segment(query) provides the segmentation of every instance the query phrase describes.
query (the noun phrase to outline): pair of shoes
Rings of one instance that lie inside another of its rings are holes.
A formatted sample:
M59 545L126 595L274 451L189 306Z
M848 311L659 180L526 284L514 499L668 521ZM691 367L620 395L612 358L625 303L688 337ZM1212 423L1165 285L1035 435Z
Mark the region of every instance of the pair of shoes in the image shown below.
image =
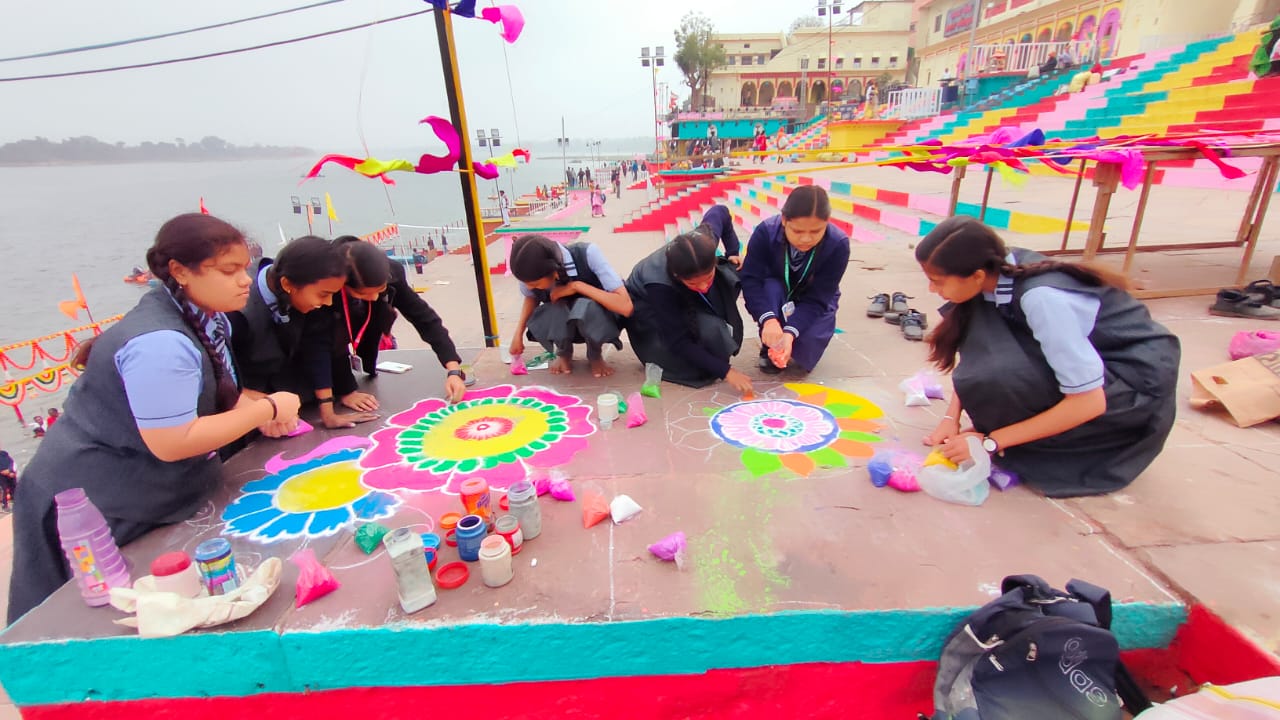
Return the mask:
M761 354L759 358L758 367L761 371L767 374L774 375L781 373L783 369L776 366L766 354Z
M884 321L889 324L898 325L900 316L910 311L909 299L914 299L914 297L906 295L901 292L894 292L887 310L883 316Z
M922 341L924 338L924 331L928 326L927 316L914 309L908 309L899 316L899 325L903 335L907 339L913 341Z
M1209 307L1209 313L1218 316L1248 318L1258 320L1280 320L1280 309L1271 306L1263 295L1250 293L1234 289L1223 289L1218 291L1215 302Z

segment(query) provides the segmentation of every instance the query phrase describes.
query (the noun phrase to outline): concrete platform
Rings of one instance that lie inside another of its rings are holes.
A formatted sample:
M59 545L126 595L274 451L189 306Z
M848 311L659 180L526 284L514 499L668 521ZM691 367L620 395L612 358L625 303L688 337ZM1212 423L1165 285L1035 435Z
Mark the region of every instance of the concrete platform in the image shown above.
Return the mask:
M693 390L664 383L661 398L644 400L650 423L637 429L596 430L562 468L578 492L627 493L645 508L632 522L582 528L581 505L543 498L544 531L515 558L515 580L501 589L484 588L476 572L462 589L441 591L438 604L407 618L396 603L392 570L381 550L367 557L353 544L350 527L328 537L262 544L238 537L232 543L245 564L310 546L333 571L342 589L298 611L292 604L295 569L287 562L283 586L264 608L230 627L157 645L122 639L133 632L111 624L119 612L87 609L69 586L0 637L0 679L20 705L59 706L90 690L104 701L312 691L360 684L417 685L705 672L711 669L812 662L910 663L935 658L945 632L969 609L992 598L1003 575L1034 572L1059 585L1076 576L1111 588L1118 604L1116 631L1127 648L1164 647L1189 606L1202 603L1272 654L1280 651L1280 587L1274 581L1280 542L1280 495L1274 487L1280 428L1273 423L1242 431L1223 417L1183 408L1164 454L1130 488L1110 496L1057 502L1022 487L993 495L979 509L947 505L928 496L872 487L863 456L847 457L845 467L816 468L807 476L785 469L758 477L743 464L742 452L710 433L708 413L739 400L724 386ZM860 396L880 410L877 447L919 448L945 407L904 407L897 383L926 365L924 346L906 341L894 327L864 316L865 296L901 290L938 320L925 280L910 255L911 237L854 247L832 347L812 375L763 376L752 368L759 341L749 338L734 365L754 377L759 399L794 399L789 383L810 383ZM569 377L536 370L510 377L499 349L479 349L479 314L469 257L447 256L410 281L430 288L425 297L444 317L482 388L541 386L592 405L598 392L638 390L644 375L630 349L606 354L618 371L612 378L592 379L582 358ZM372 425L340 433L322 430L293 440L259 442L227 464L228 483L205 513L134 543L125 550L137 568L169 548L193 549L198 540L221 533L220 510L280 451L293 458L336 436L375 432ZM1190 370L1224 360L1231 333L1254 328L1251 322L1208 317L1203 298L1152 301L1153 314L1183 338L1183 399L1188 395ZM482 677L464 668L441 677L428 668L372 667L406 651L480 648L488 636L495 652L547 651L518 675L505 666ZM427 351L406 349L393 354L416 367L404 376L382 375L372 384L386 418L440 392L441 374ZM584 215L573 222L593 227L584 238L599 244L621 274L664 241L657 233L611 235L612 218L592 219ZM400 492L402 503L384 524L429 528L442 512L462 510L456 495ZM164 675L175 653L198 652L240 666L222 679ZM689 537L689 562L684 572L649 556L646 545L678 529ZM89 652L82 640L110 639L105 646L138 665L86 670L71 660ZM493 278L504 348L520 302L514 280ZM1235 267L1237 254L1197 252L1197 273ZM56 657L71 664L51 678L30 674L31 661ZM1150 274L1187 263L1175 256L1151 255ZM1277 247L1271 232L1257 255L1262 272ZM610 213L640 204L641 191L626 191ZM396 328L402 348L421 347L411 327ZM880 169L875 178L899 190L893 183L914 174ZM773 638L764 648L741 639L761 633ZM135 677L150 670L158 674L142 686Z

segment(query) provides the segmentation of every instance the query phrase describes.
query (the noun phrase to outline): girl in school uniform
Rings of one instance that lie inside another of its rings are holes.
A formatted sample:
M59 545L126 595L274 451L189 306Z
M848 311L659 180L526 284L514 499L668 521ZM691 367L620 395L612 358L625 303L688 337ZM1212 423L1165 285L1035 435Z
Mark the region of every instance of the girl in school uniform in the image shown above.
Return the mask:
M1049 260L1033 251L1007 247L991 229L972 218L960 216L943 221L919 243L914 253L929 280L931 290L948 302L942 309L944 319L931 337L931 358L941 369L952 371L955 394L946 416L924 443L938 446L955 463L969 458L966 437L977 434L997 465L1018 474L1023 480L1052 498L1099 494L1127 487L1161 451L1174 423L1180 348L1179 340L1151 317L1145 306L1126 292L1109 276L1083 266ZM961 431L961 412L968 413L973 429Z
M251 266L252 282L248 301L243 309L229 314L232 327L232 346L241 375L242 384L247 390L263 394L279 391L294 392L306 402L316 401L319 405L322 422L326 427L340 428L375 419L376 401L366 393L352 392L336 398L333 391L332 353L333 331L331 314L313 312L330 304L346 283L347 265L345 256L327 240L314 236L305 236L289 242L274 259L264 257ZM264 434L273 437L285 436L295 428L275 424L264 430ZM334 408L337 401L356 412L340 414Z
M353 236L342 236L333 241L347 261L346 283L332 307L336 355L332 364L334 394L345 399L356 392L358 372L375 377L381 338L391 330L398 311L432 348L446 372L444 391L449 402L459 402L465 392L465 376L461 368L459 354L439 315L408 285L404 268L376 247ZM378 402L372 395L357 393L368 400L356 404L355 409L366 411L377 410Z
M773 375L791 364L807 372L817 365L834 334L841 282L849 261L850 247L847 235L829 222L830 204L825 190L816 186L802 186L791 190L779 214L760 223L751 236L741 274L743 295L748 312L758 324L762 345L759 368Z
M677 237L642 260L634 267L625 284L635 308L626 328L631 346L642 363L655 363L662 367L664 380L695 388L723 379L739 393L749 394L753 384L746 375L730 366L730 358L740 351L744 332L742 318L737 306L740 284L737 273L729 262L716 257L716 242L703 232L695 231Z
M8 611L10 624L36 606L71 577L57 536L54 494L81 487L106 518L116 542L124 545L160 525L186 520L201 508L222 480L218 451L259 426L296 423L300 399L289 391L254 396L239 389L240 374L227 345L229 325L225 314L245 306L252 281L245 271L250 259L244 236L228 223L205 214L181 215L163 224L146 256L149 269L162 285L149 291L123 319L80 348L74 361L85 369L68 394L62 418L53 426L25 471L14 515L14 552Z
M526 235L514 241L510 256L510 271L522 284L520 288L524 301L509 350L512 355L523 354L525 335L558 355L549 368L553 374L571 373L575 343L585 343L587 357L594 377L613 375L613 368L603 360L603 345L609 343L621 350L619 318L630 317L633 311L632 301L622 280L605 259L598 246L584 242L563 246L541 235Z

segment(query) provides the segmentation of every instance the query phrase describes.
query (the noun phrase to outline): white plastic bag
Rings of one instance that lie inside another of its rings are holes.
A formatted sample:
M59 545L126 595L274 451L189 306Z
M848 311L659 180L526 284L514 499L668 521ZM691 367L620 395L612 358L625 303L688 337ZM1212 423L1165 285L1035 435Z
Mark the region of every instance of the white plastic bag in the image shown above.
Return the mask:
M921 406L927 406L931 403L926 393L923 379L918 372L917 374L902 381L898 387L905 394L904 402L906 407Z
M917 478L920 486L927 493L939 499L958 504L977 506L983 503L990 493L988 478L991 472L991 461L989 455L981 446L981 441L976 435L971 435L966 438L971 458L953 470L941 465L931 465L920 468Z

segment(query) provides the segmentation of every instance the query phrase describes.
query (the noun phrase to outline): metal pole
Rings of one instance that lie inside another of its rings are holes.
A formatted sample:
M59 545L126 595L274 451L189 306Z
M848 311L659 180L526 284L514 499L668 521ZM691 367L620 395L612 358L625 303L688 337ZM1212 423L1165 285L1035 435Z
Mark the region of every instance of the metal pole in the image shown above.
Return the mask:
M660 142L658 130L658 99L656 78L657 70L656 59L652 65L652 75L654 118L655 152L656 154L660 148Z
M567 148L567 137L565 134L565 123L564 116L562 116L562 132L560 138L558 138L558 144L560 144L562 151L562 174L568 184L567 158L566 152ZM566 202L567 196L570 191L570 186L566 184L565 188Z
M498 347L498 333L486 248L482 215L472 165L472 155L459 75L456 63L456 55L450 10L438 9L433 13L435 22L447 97L452 121L460 136L465 139L461 144L460 170L459 174L467 223L486 347Z
M974 6L974 18L971 28L965 67L965 79L978 75L974 69L976 65L974 55L974 51L976 39L976 33L981 20L981 13L984 0L973 0Z

